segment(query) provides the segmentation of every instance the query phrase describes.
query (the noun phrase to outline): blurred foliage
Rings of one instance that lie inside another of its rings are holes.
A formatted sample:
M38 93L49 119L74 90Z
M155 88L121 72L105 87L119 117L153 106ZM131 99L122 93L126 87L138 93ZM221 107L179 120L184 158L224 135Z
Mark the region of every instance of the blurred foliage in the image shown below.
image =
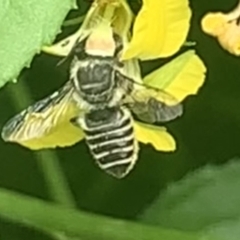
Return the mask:
M18 76L19 73L22 68L29 65L34 55L40 52L42 45L49 44L54 40L56 34L60 31L59 27L69 10L71 10L75 5L75 0L54 0L52 1L44 0L40 2L35 0L27 0L25 1L16 1L12 3L5 1L0 1L0 36L1 34L0 43L0 57L1 61L0 68L0 86L3 86L6 82L15 80ZM54 18L51 16L54 10Z
M221 166L207 166L193 173L188 174L188 176L181 180L168 186L166 190L160 194L159 198L142 214L140 218L142 222L167 228L185 231L195 231L202 235L202 239L234 240L238 240L240 235L240 211L239 207L240 197L239 187L240 183L240 159L237 158Z
M115 179L101 171L95 166L86 146L83 142L69 148L56 150L56 154L66 177L78 208L92 212L132 220L159 196L167 185L180 179L188 173L209 164L221 165L229 159L240 155L240 111L239 107L240 97L239 90L240 62L239 58L232 56L220 48L215 40L205 35L200 28L200 20L205 13L214 10L229 11L237 2L232 0L190 0L193 15L189 40L198 42L195 48L207 67L208 71L206 82L196 97L190 97L184 101L185 112L183 117L167 125L169 131L174 132L178 145L177 151L173 153L158 153L150 146L141 146L140 157L138 163L133 171L129 176L122 180ZM18 145L4 143L1 139L0 146L1 155L0 160L0 186L46 200L52 201L52 197L49 193L49 186L37 161L34 153ZM67 79L68 63L57 67L60 58L41 53L34 58L30 69L24 69L21 74L22 81L27 85L32 96L31 102L27 103L24 107L48 95L61 86ZM22 239L41 240L53 239L41 232L25 226L16 224L1 219L0 226L0 238L4 240L18 240ZM22 94L18 88L18 84L11 83L1 89L0 100L1 115L0 122L0 127L20 109L15 106L11 92ZM90 3L86 1L79 1L80 9L73 11L68 15L68 19L84 14ZM151 61L142 65L144 75L155 69L166 61L160 61ZM77 30L78 26L64 28L57 40L61 39ZM224 233L225 225L218 228ZM229 226L234 228L235 223L230 222ZM228 193L220 193L223 197ZM11 65L11 59L6 63ZM231 205L231 197L228 204Z
M180 232L172 229L162 229L146 225L118 219L114 219L87 213L70 208L67 208L58 204L51 204L38 199L36 199L11 192L0 188L0 216L1 216L11 221L23 223L27 225L43 231L49 231L64 232L69 236L73 236L77 239L79 237L86 240L96 239L103 240L132 240L136 239L143 240L149 240L147 239L157 240L161 238L168 240L182 239L187 240L200 240L198 234Z

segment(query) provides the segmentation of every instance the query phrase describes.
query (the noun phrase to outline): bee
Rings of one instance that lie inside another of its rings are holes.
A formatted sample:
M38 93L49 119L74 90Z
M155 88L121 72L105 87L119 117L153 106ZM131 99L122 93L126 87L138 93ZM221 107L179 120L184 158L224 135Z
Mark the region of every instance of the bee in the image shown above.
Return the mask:
M87 144L92 155L99 167L116 178L123 178L129 173L137 161L139 148L134 129L134 115L144 122L152 123L159 122L165 122L174 119L182 114L182 106L176 102L174 98L160 90L148 87L133 77L136 75L129 73L129 63L138 72L139 72L133 60L130 60L126 63L119 61L123 46L123 42L120 36L115 33L110 26L103 35L100 27L81 40L78 40L72 49L68 57L71 57L71 63L69 76L69 81L57 91L42 100L37 102L21 112L6 123L2 131L2 138L8 142L16 142L24 146L35 150L39 149L71 146L76 143L85 138Z

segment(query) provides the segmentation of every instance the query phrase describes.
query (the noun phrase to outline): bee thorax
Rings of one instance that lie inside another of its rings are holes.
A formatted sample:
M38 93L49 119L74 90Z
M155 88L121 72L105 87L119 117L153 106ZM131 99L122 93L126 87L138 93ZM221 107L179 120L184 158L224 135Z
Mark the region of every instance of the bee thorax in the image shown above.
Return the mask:
M104 61L100 62L100 61L95 59L91 59L87 65L83 63L83 68L80 63L75 63L79 66L77 70L74 66L72 74L74 85L82 99L92 104L97 103L103 103L108 101L112 98L113 90L115 86L114 71L111 65L111 61Z

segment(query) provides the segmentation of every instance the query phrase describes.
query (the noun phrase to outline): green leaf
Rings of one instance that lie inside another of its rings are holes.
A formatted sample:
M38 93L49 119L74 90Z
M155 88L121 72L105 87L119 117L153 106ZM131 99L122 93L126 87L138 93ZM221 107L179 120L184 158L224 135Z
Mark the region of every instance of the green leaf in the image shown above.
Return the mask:
M70 9L75 7L75 0L19 0L15 1L7 0L0 0L0 56L0 87L2 86L7 82L17 78L21 70L25 67L29 67L31 61L34 55L40 52L41 46L51 44L55 37L60 31L60 27L63 21Z
M186 233L172 229L163 229L138 223L110 218L86 213L82 211L78 211L72 208L67 208L59 204L48 203L44 201L29 197L6 190L0 188L0 217L7 219L7 220L16 222L45 231L59 232L63 232L69 236L78 236L85 240L137 240L157 240L161 239L168 240L201 240L198 236L193 233Z
M239 159L235 159L235 161L221 166L208 166L188 176L182 180L169 186L163 194L156 200L154 204L147 209L139 218L144 222L149 223L163 227L172 228L184 231L198 231L204 238L202 239L234 240L238 240L240 235L240 209L239 205L240 201L240 163Z

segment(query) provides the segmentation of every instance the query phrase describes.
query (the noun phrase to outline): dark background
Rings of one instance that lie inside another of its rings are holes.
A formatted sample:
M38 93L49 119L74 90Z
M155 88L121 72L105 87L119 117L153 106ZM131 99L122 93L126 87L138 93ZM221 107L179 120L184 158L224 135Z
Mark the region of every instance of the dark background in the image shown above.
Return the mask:
M240 111L239 107L240 101L240 59L229 54L220 47L216 41L203 33L200 28L200 20L205 13L211 11L230 11L237 4L237 0L192 0L190 2L193 13L192 24L188 40L198 41L195 48L207 67L208 71L205 83L198 95L187 98L184 103L185 112L182 118L166 125L175 138L178 144L178 150L173 153L166 153L156 152L151 146L141 145L140 157L137 165L130 175L122 180L115 179L100 170L94 163L84 142L79 143L69 148L56 150L61 165L67 178L79 208L86 210L118 217L132 219L156 198L166 185L183 177L189 172L208 164L221 164L236 156L240 156ZM44 199L50 199L46 183L32 152L15 144L8 144L0 140L0 186ZM24 69L22 73L22 79L29 88L33 99L31 103L48 95L60 87L67 79L67 66L56 67L59 58L41 54L34 58L30 69ZM50 238L34 230L7 222L0 221L0 238L4 240L33 239L45 240ZM0 128L11 117L19 111L15 107L9 92L11 86L17 91L18 85L9 84L1 89L0 98L1 115L0 120ZM163 62L161 60L143 64L143 72L146 73ZM73 17L84 12L89 4L84 1L81 10L71 13L68 17ZM66 36L77 28L67 28L58 38ZM139 9L136 0L131 0L134 9Z

